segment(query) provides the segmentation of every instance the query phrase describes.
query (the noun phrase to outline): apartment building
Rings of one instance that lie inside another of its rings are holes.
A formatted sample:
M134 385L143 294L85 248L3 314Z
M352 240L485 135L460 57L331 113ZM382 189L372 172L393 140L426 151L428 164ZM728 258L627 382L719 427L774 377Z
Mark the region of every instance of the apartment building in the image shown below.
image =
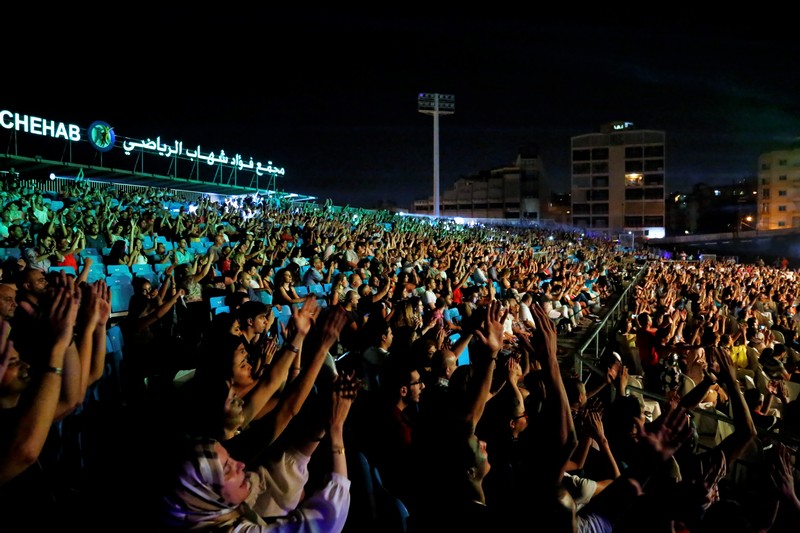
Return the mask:
M768 230L794 228L800 227L800 148L794 148L769 152L761 155L758 162L757 225L758 230Z
M456 180L451 188L443 191L440 195L440 216L445 217L457 217L481 219L498 219L539 221L547 218L547 213L550 191L545 175L544 167L537 146L531 145L520 149L514 164L481 172L475 175ZM412 212L419 214L433 214L433 196L415 201Z
M602 125L599 132L574 136L571 140L571 212L573 225L613 236L623 233L645 238L662 238L665 233L665 198L666 176L665 131L637 129L632 122L617 121Z

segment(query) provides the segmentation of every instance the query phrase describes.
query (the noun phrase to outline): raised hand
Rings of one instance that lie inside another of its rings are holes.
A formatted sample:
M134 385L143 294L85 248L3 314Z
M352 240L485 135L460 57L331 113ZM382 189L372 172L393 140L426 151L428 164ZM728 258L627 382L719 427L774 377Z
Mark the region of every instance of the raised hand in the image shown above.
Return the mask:
M501 303L496 300L489 301L485 321L475 330L474 334L478 340L484 344L492 357L502 349L503 345L503 323L507 317L508 310L504 309Z
M266 339L262 344L262 356L264 363L269 364L273 360L274 356L277 352L278 348L277 339L264 338Z
M791 461L792 450L780 442L775 442L773 450L766 454L769 479L778 497L783 500L790 501L796 501L797 499L794 488L794 468Z
M506 362L506 366L508 374L507 378L510 384L515 386L518 382L522 375L522 371L521 366L518 360L511 356Z
M350 375L341 375L335 376L332 385L332 406L329 427L343 427L353 402L357 396L357 392L360 387L360 382L354 378L352 374Z
M319 309L317 302L316 296L310 294L301 308L292 307L292 323L296 333L304 337L308 334L317 316Z
M348 319L346 312L341 306L332 306L325 318L320 333L320 345L326 348L330 348L339 337Z
M532 342L530 345L530 351L532 356L537 356L540 363L552 358L554 361L557 357L557 332L555 324L549 317L543 306L538 303L530 307L536 328L531 334ZM527 340L520 338L520 342L527 343Z
M54 335L56 345L63 344L65 349L72 340L74 328L81 302L81 291L74 291L72 287L60 287L56 289L54 300L49 310L48 318L50 327Z
M692 435L692 428L689 422L687 409L679 407L670 410L663 414L654 421L651 429L646 429L643 420L636 420L640 456L651 461L662 463L674 455L677 451Z

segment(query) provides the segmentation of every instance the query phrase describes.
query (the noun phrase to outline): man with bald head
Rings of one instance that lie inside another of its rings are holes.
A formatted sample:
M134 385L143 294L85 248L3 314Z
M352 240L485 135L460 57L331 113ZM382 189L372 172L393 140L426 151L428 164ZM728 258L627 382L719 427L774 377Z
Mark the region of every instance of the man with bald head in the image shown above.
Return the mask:
M0 319L8 321L13 317L17 307L16 296L17 290L16 285L8 283L0 283Z

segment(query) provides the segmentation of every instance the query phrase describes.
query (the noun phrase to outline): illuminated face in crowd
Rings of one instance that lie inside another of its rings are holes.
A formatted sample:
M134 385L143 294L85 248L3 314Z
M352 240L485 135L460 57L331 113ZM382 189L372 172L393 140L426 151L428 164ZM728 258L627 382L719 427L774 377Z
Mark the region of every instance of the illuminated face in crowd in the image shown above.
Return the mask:
M244 387L253 384L252 367L248 361L248 352L245 346L244 341L238 345L235 351L232 364L233 364L233 383L235 387Z
M421 380L421 376L418 371L415 370L411 372L411 381L406 386L407 391L404 400L406 404L415 404L419 402L422 392L425 388L425 383Z
M16 286L9 284L0 284L0 317L4 320L9 320L13 317L17 307L16 296Z

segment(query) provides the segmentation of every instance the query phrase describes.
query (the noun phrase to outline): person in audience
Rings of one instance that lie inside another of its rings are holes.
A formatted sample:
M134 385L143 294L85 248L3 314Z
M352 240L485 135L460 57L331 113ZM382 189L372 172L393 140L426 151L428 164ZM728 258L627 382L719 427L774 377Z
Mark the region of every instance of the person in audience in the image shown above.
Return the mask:
M247 470L245 463L233 459L222 443L214 439L202 438L189 441L186 448L178 457L172 485L161 501L161 515L164 526L201 531L223 530L236 531L326 531L337 533L342 531L350 508L350 483L348 476L344 442L344 426L354 395L350 388L340 388L333 393L332 411L328 429L331 445L332 467L324 485L318 490L301 499L302 487L295 487L293 494L281 495L281 489L265 467ZM263 502L264 497L273 502L278 498L298 503L296 507L287 513L285 509L274 509L278 514L271 516L259 516L253 508L273 509Z
M86 501L96 502L98 528L124 513L133 529L151 529L163 502L155 486L138 493L129 480L147 469L162 471L173 455L165 451L189 437L210 439L208 453L238 458L259 479L245 506L227 501L210 514L259 517L240 526L256 530L310 526L291 521L328 481L330 444L370 452L387 404L408 418L411 445L381 460L386 484L399 492L410 513L407 531L518 527L519 512L528 510L544 522L553 517L552 531L733 530L731 523L774 531L792 530L798 507L783 441L794 447L800 431L800 409L785 374L777 375L774 354L793 380L798 319L793 306L798 291L790 270L759 264L656 261L651 253L643 270L605 238L540 228L455 227L451 222L358 210L359 225L352 225L354 207L338 210L259 199L191 202L185 193L96 189L81 180L63 194L69 210L56 209L45 228L49 237L73 239L84 226L87 240L112 227L123 265L125 245L158 233L185 240L186 256L152 288L139 281L126 315L111 317L106 281L89 283L89 256L75 279L30 268L10 254L1 268L0 316L11 328L0 325L0 401L4 431L0 432L0 486L1 530L29 529L32 516L46 528L94 528L79 511ZM653 365L654 389L625 386L640 357L629 356L615 375L571 352L561 339L581 318L614 307L616 292L602 291L600 280L623 290L635 274L635 312L653 338L639 343L631 323L631 351ZM242 319L253 295L236 291L236 278L255 289L251 254L262 254L261 279L269 286L270 268L287 268L295 286L302 264L315 268L336 287L326 310L308 300L279 326L271 310ZM143 348L129 335L119 353L104 353L110 325L130 326L155 340L146 354L164 361L187 357L180 374L142 383L141 402L107 392L118 382L120 367L105 363L106 356L123 359L122 371ZM315 416L339 387L359 388L352 371L368 380L338 438ZM690 427L708 419L704 398L712 389L729 397L717 402L718 431L714 447L706 450ZM664 361L685 351L690 386L662 399ZM81 302L59 375L46 369L60 362L52 348L62 326L67 295ZM242 266L218 274L211 269L236 242L248 249ZM569 406L575 395L567 375L579 369L579 382L612 386L578 393L583 414L573 419ZM758 494L742 498L730 473L736 460L757 483ZM539 301L543 294L577 320L559 332ZM402 363L418 368L396 385L386 374L395 401L383 402L384 373ZM206 233L222 235L215 260L186 246ZM356 528L369 513L358 503L343 514L334 508L327 516ZM4 182L1 188L23 208L33 204L35 192ZM373 377L362 368L361 349L389 356ZM224 293L231 310L211 319L208 297ZM516 303L520 311L495 352L495 333ZM18 247L28 221L8 219L9 242ZM419 298L428 278L436 309L426 317ZM350 240L356 263L335 277L339 262ZM333 360L341 337L358 348L346 357ZM448 323L449 309L460 304L460 331ZM491 265L480 287L472 277L478 264ZM174 223L160 201L183 207ZM359 333L341 335L351 311ZM770 475L755 475L749 464L766 464ZM763 431L759 447L751 437L756 426ZM405 464L405 480L390 471ZM738 367L738 385L726 375ZM159 449L161 458L140 450ZM184 500L170 499L181 510Z
M68 415L76 407L65 395L66 389L74 388L76 380L80 380L82 370L68 352L81 303L81 291L68 283L56 290L53 301L46 314L47 340L41 344L45 352L35 354L17 351L15 347L16 331L4 319L0 325L0 359L5 370L0 381L0 423L3 429L0 433L0 498L4 510L0 525L4 531L21 531L29 528L32 516L43 527L56 528L77 518L71 503L60 490L58 480L48 473L38 461L54 423ZM32 366L28 361L40 357L46 358L43 366Z

